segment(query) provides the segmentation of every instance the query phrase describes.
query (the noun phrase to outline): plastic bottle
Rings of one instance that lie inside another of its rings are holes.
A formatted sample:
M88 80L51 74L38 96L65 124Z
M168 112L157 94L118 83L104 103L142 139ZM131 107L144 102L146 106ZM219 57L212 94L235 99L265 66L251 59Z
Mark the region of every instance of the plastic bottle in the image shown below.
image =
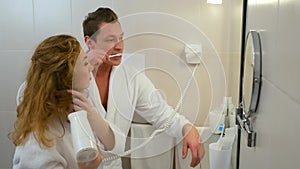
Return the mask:
M227 99L228 103L227 101L228 109L229 123L229 127L234 127L236 124L236 110L234 104L232 102L232 97L228 97Z

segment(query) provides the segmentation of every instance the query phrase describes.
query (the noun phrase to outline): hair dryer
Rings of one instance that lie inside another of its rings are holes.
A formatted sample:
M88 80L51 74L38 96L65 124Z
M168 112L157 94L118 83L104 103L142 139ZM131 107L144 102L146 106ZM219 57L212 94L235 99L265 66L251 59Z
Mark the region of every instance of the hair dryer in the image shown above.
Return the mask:
M96 140L93 133L87 118L87 112L83 110L79 110L81 111L74 112L68 115L68 119L70 120L71 130L72 140L76 158L77 162L88 162L95 159L98 155L98 150L96 142Z

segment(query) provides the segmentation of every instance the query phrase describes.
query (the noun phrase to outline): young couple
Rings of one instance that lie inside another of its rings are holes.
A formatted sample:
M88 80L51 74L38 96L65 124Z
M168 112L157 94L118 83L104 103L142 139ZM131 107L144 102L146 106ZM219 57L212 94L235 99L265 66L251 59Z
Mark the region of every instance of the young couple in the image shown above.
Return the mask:
M38 45L31 59L31 64L25 81L20 87L17 98L20 102L17 108L17 119L15 123L15 130L10 133L10 137L16 146L13 162L13 168L66 168L70 169L79 168L114 168L118 169L122 168L121 158L109 161L103 161L103 158L108 157L113 153L120 154L125 150L126 137L129 131L134 113L138 113L142 117L157 128L162 128L174 113L177 114L170 120L170 127L165 131L171 136L183 139L183 149L182 158L186 158L189 148L192 156L190 166L194 167L199 164L204 155L204 149L197 130L187 119L177 113L160 97L150 97L157 93L155 88L149 79L143 74L135 75L131 68L121 65L122 55L124 45L122 29L117 16L111 9L101 7L87 16L83 23L84 39L89 51L84 53L79 43L74 37L67 35L58 35L47 38ZM95 135L101 143L98 147L100 152L97 158L87 163L77 163L73 149L69 122L67 117L71 112L82 110L87 111L88 120ZM85 95L88 90L88 97Z

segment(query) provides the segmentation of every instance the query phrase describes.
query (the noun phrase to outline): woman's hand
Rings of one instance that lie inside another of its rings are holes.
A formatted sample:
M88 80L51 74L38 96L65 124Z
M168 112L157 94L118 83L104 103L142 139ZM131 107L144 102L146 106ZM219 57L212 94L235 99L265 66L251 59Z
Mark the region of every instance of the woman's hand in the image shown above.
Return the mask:
M90 112L94 113L96 112L91 105L87 96L83 93L73 90L68 90L68 92L70 92L73 96L73 107L75 111L84 110L88 112L88 115Z

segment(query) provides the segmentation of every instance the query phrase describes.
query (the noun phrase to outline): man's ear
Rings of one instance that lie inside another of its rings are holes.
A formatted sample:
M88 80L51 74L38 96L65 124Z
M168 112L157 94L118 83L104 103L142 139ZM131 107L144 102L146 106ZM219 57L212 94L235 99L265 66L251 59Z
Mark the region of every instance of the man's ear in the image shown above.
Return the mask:
M84 40L86 44L89 49L93 49L93 43L94 43L92 39L88 36L86 36L85 35Z

